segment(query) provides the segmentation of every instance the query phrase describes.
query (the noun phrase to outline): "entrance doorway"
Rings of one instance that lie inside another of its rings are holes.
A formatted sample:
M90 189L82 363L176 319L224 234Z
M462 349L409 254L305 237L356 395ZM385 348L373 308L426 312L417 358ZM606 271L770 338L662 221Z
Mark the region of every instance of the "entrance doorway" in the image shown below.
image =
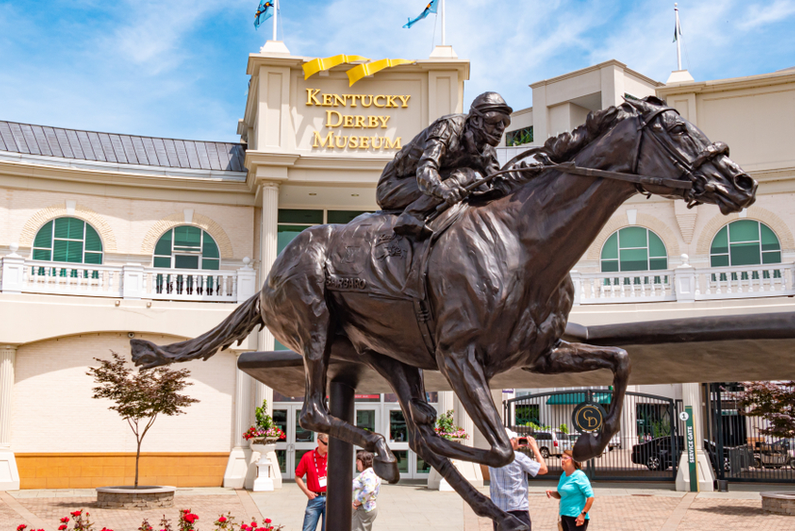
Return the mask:
M276 443L276 453L280 470L284 479L294 479L296 467L305 453L317 447L315 433L301 427L298 422L302 405L301 403L277 403L274 407L272 416L275 424L285 432L285 440Z

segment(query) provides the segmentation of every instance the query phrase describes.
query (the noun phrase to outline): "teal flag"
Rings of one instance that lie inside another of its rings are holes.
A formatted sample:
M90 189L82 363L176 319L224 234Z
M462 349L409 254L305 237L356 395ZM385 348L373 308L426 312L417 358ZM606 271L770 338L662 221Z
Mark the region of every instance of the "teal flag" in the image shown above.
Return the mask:
M410 28L416 23L421 20L425 18L431 13L437 14L437 10L438 0L431 0L424 10L419 16L414 19L409 19L408 23L403 26L403 28Z
M257 28L263 23L267 20L272 17L273 13L274 6L272 0L261 0L255 16L254 26Z

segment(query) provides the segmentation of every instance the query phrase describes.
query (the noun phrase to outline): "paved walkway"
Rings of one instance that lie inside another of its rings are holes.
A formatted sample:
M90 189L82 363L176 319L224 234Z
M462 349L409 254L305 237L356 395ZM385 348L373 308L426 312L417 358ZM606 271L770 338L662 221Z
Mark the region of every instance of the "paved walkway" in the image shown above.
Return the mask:
M217 488L178 489L174 508L136 512L95 508L96 495L94 490L32 490L0 492L0 531L15 531L19 524L26 524L29 530L56 531L61 518L78 509L87 509L97 531L104 526L115 531L137 531L144 517L158 530L157 525L164 514L176 529L179 509L188 508L199 515L198 527L200 531L213 531L213 523L220 515L230 513L239 521L253 517L260 521L264 516L283 526L285 531L300 531L306 499L294 483L286 483L282 489L268 494ZM596 494L589 531L758 531L795 529L795 518L762 514L758 490L795 490L795 486L731 485L731 492L690 494L673 491L666 485L599 483L594 485ZM420 484L383 485L379 501L379 515L374 526L375 531L402 531L409 529L443 531L491 531L491 521L477 517L455 493L430 491ZM556 531L557 502L546 498L545 489L554 488L555 482L535 481L531 489L530 502L534 531ZM488 486L481 491L488 493Z

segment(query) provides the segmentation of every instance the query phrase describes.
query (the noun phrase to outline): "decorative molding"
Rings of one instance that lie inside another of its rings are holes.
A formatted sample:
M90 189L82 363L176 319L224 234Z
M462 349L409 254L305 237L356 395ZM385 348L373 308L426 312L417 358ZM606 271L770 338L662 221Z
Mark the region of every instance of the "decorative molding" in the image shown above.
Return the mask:
M751 206L746 211L744 218L754 220L763 223L773 230L778 238L782 248L782 252L795 251L795 239L792 233L783 220L773 212L757 206ZM712 241L720 229L732 222L741 219L740 213L733 213L725 216L718 213L709 220L701 231L696 250L697 255L709 255Z
M117 252L117 245L115 236L111 227L100 214L76 204L72 212L72 205L67 209L67 202L63 205L51 206L38 211L26 222L22 230L19 241L20 247L31 248L36 235L43 225L54 219L62 217L72 217L83 220L97 230L103 244L103 253Z
M615 232L623 228L634 226L639 226L650 230L660 237L666 248L668 258L680 256L680 249L678 239L675 233L668 225L656 218L647 214L638 212L635 225L630 225L626 216L615 216L611 218L588 249L584 257L585 259L599 261L601 256L601 251L604 244L609 237Z
M674 210L674 214L683 240L685 244L690 245L694 235L698 214L699 207L687 208L687 204L683 201L673 201Z
M156 222L148 231L143 240L141 248L141 254L150 255L154 253L155 246L160 237L168 230L178 226L185 225L186 212L180 212L168 216ZM191 225L199 227L209 233L215 240L219 248L221 258L230 259L234 257L231 241L226 233L220 225L210 218L201 214L193 213Z

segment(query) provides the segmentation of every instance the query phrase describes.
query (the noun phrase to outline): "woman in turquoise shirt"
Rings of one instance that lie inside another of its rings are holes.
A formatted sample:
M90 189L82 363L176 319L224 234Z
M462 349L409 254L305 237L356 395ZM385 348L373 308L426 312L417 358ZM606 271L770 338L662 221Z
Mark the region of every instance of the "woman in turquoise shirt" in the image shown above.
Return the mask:
M572 451L566 450L561 457L561 464L563 471L556 491L546 490L547 496L561 500L559 513L562 531L586 531L590 520L588 515L594 500L594 494L589 479L581 469L581 464L573 460Z

